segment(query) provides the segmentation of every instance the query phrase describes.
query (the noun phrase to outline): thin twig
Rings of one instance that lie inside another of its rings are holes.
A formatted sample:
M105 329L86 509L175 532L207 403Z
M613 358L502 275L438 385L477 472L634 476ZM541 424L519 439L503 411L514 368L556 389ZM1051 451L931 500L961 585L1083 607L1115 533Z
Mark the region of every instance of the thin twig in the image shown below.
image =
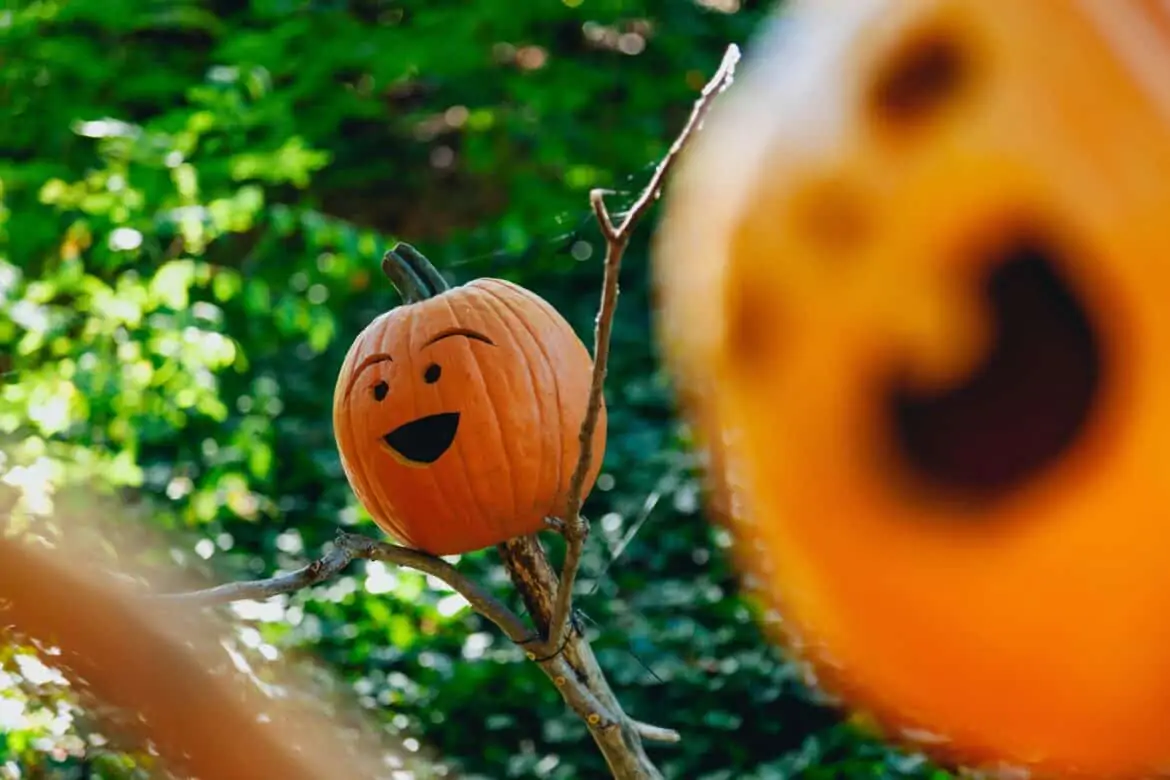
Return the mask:
M675 163L681 151L699 127L716 97L731 84L741 55L738 46L731 44L725 52L719 68L702 90L686 123L665 155L658 164L649 182L618 227L614 229L603 201L603 190L591 191L591 203L603 226L608 225L614 240L621 238L628 240L630 233L655 199L659 197L664 179Z
M260 600L283 594L295 592L330 579L345 569L354 559L353 553L346 547L335 545L327 554L298 570L259 580L232 582L198 591L163 594L157 597L162 600L177 601L205 605L224 604L244 600Z
M656 168L649 182L616 228L604 201L604 190L596 189L590 192L590 204L606 243L601 301L595 324L592 378L586 412L579 434L579 457L570 482L566 510L561 529L566 541L566 551L552 618L549 627L549 644L558 647L564 635L572 609L572 594L589 525L580 515L584 483L593 461L593 439L600 414L610 348L610 340L618 295L618 280L622 259L634 228L660 194L664 180L686 144L696 131L716 97L731 83L740 55L740 49L733 44L728 47L717 71L701 92L686 123Z
M603 236L607 243L618 240L618 235L604 201L605 189L594 189L589 193L590 204Z
M703 89L688 120L634 204L616 227L606 206L603 189L590 192L590 204L606 244L601 302L595 324L592 377L586 412L579 434L580 454L569 487L564 519L550 518L547 524L563 533L568 544L560 584L534 536L501 545L509 572L527 601L535 598L548 618L545 637L535 636L512 610L439 557L342 531L328 553L297 571L253 581L231 583L199 591L167 594L159 599L209 605L264 598L300 590L335 577L356 559L375 560L419 570L445 582L468 601L472 608L499 627L513 642L527 649L527 654L553 682L567 703L586 722L616 778L661 778L642 751L640 739L678 743L678 732L629 719L622 710L596 662L588 643L580 634L566 635L572 610L572 593L589 524L580 515L585 479L593 464L593 438L600 416L617 297L620 265L634 228L660 194L664 180L690 137L696 132L715 97L730 84L740 56L738 46L729 46L715 75Z
M647 740L668 743L678 743L681 739L680 733L672 729L656 726L639 721L631 720L631 725L634 729L642 738Z
M532 641L532 633L523 620L505 605L445 560L420 551L378 541L365 536L341 532L337 536L332 549L325 555L297 571L259 580L230 583L203 590L161 595L161 599L210 605L250 599L260 599L300 590L334 577L356 559L375 560L417 570L435 577L448 585L465 598L474 610L495 624L514 642L522 644Z
M472 580L443 559L415 550L378 541L362 535L339 532L332 549L322 557L296 571L258 580L236 582L201 590L159 595L155 599L209 606L243 600L260 599L297 591L330 579L340 573L354 560L374 560L417 570L440 579L465 598L473 609L496 625L514 643L521 646L535 646L540 653L529 650L528 657L536 662L557 687L566 701L581 718L595 728L611 729L619 723L619 717L603 704L581 680L562 655L556 652L545 653L548 644L541 642L518 615Z

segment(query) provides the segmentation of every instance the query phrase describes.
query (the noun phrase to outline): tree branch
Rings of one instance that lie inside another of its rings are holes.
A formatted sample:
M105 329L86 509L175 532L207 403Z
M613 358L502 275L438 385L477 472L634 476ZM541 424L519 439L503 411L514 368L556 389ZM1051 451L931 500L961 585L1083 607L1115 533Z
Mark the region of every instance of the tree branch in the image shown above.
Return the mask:
M621 707L598 664L587 639L581 632L574 631L567 636L559 657L563 658L577 681L589 690L615 719L606 725L593 719L586 719L586 723L614 778L621 780L661 780L661 775L645 753L639 733ZM554 594L558 592L558 579L537 537L533 535L510 540L499 546L502 559L537 628L546 634L553 610ZM554 679L559 688L562 682Z
M735 70L741 56L738 46L733 44L728 47L716 72L704 87L694 105L688 120L665 155L659 163L649 182L633 205L627 212L619 227L615 229L603 200L604 190L593 190L590 195L591 204L609 244L621 240L627 241L632 230L660 194L664 180L688 141L698 129L716 97L732 83Z
M566 551L549 633L549 643L559 647L564 636L572 610L572 593L588 531L588 523L580 515L584 483L592 465L594 432L598 423L607 373L611 334L618 295L618 280L622 260L634 228L660 194L663 183L685 145L698 128L714 100L731 83L740 55L739 48L733 44L728 47L717 71L701 92L686 123L656 168L648 184L616 228L604 200L604 190L596 189L590 192L590 204L606 243L601 301L595 323L594 346L594 364L586 414L579 433L579 457L570 484L566 512L560 529L566 540Z
M681 739L680 735L676 730L656 726L631 719L631 724L636 732L644 739L651 741L655 741L669 743L678 743Z
M199 591L160 595L159 599L189 602L205 605L221 604L248 599L260 599L297 591L333 578L357 559L374 560L414 569L438 578L464 597L474 610L492 622L517 644L530 643L535 637L523 620L505 605L445 560L420 551L386 543L362 535L339 532L330 551L299 570L265 579L230 583Z
M328 580L340 573L354 560L353 552L341 545L335 545L327 554L296 571L258 580L233 582L197 591L163 594L157 596L160 600L184 602L208 606L244 600L260 600L283 594L292 593Z
M590 192L590 204L606 244L601 300L595 324L592 374L586 413L579 432L579 456L569 486L564 518L549 518L548 524L566 537L566 554L559 582L536 536L521 537L499 545L502 559L538 630L535 634L512 610L441 558L343 531L327 554L296 571L261 580L232 583L200 591L163 595L161 599L210 605L293 592L333 578L356 559L375 560L416 569L440 579L462 595L477 612L493 622L549 677L570 707L584 721L616 779L656 780L662 776L643 751L642 740L677 743L681 736L675 731L632 720L622 709L599 666L587 639L579 632L570 632L573 588L589 526L580 514L585 479L593 464L593 437L599 420L608 361L621 262L635 226L658 197L666 177L688 140L697 130L714 100L731 82L740 55L738 47L729 45L717 72L701 92L686 123L632 207L616 227L605 203L602 189Z
M296 571L258 580L234 582L202 590L156 595L156 600L180 602L208 606L249 599L259 599L295 592L335 577L355 560L375 560L417 570L438 578L464 597L475 611L492 622L515 644L529 648L528 657L539 665L561 692L563 697L579 716L593 727L612 730L620 721L620 716L612 712L582 681L557 650L541 640L516 613L446 561L423 552L379 541L362 535L339 532L332 547L325 555Z

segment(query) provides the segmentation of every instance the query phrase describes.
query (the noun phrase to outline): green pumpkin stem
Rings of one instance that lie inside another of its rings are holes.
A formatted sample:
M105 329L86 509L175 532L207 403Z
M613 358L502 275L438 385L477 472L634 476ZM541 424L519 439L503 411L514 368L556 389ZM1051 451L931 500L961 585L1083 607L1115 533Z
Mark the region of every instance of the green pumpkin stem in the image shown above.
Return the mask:
M382 260L382 270L401 295L405 304L414 303L434 297L450 289L449 285L427 258L410 245L400 242L385 254Z

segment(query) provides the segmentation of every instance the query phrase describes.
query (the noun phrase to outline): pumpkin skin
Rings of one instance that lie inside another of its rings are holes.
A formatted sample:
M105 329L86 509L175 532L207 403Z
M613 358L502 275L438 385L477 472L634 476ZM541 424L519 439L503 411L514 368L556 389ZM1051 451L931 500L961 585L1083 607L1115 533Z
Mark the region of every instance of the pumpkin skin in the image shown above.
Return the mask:
M579 455L579 435L588 400L593 360L567 321L545 300L518 285L500 279L478 279L460 287L407 292L408 302L379 316L355 339L340 370L334 393L333 424L344 470L353 491L378 525L402 544L437 555L466 553L543 529L545 518L565 513L569 483ZM603 402L593 440L592 461L582 495L588 495L599 472L606 441L606 414ZM427 262L407 246L405 254L414 262ZM402 244L387 260L404 254ZM427 264L431 279L442 279Z
M846 705L873 715L888 733L950 764L1025 764L1037 775L1139 778L1170 766L1170 484L1166 466L1170 427L1170 264L1170 132L1170 17L1155 2L983 3L972 0L829 2L788 3L784 30L760 39L746 70L715 107L670 184L653 254L660 336L687 414L721 465L712 477L739 543L740 561L784 620L784 637Z

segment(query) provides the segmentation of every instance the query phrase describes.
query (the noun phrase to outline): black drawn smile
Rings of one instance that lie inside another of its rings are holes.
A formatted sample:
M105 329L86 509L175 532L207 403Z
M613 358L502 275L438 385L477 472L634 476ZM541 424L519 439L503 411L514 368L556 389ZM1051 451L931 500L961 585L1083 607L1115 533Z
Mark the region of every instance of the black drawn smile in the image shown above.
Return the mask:
M446 412L422 417L402 425L382 437L383 441L395 452L407 461L419 464L429 464L434 462L450 448L456 434L461 414L457 412Z

